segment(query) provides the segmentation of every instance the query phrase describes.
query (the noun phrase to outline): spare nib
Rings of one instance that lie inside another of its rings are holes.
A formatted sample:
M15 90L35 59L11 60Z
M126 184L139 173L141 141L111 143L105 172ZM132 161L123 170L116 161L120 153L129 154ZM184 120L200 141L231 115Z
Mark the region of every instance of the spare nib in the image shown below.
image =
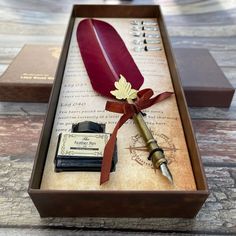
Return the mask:
M169 170L169 168L168 168L166 163L162 163L160 166L161 173L166 177L167 177L167 179L171 182L169 183L173 184L173 178L171 172Z

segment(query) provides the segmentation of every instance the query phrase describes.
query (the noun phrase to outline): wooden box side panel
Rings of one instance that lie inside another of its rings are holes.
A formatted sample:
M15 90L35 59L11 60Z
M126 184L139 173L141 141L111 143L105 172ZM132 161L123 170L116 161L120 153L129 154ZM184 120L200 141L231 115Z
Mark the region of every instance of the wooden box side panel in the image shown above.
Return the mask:
M73 14L74 17L88 17L92 18L92 17L113 18L131 18L129 17L136 18L153 18L157 16L157 6L145 5L105 5L107 6L102 5L74 5L74 9Z
M205 200L206 196L204 192L196 194L195 192L181 192L177 193L165 192L147 192L143 193L131 192L80 192L80 193L72 191L30 191L30 195L38 210L41 217L168 217L175 218L173 217L193 218L200 209Z
M33 86L32 84L26 85L28 84L16 84L15 82L14 86L12 83L1 83L0 86L0 101L13 102L47 102L50 96L51 90L51 85L48 84L42 85Z
M230 107L234 94L234 89L230 89L223 91L216 91L208 90L206 91L202 90L200 91L196 89L197 90L192 90L188 88L185 88L185 95L189 106L196 107L223 107L227 108Z

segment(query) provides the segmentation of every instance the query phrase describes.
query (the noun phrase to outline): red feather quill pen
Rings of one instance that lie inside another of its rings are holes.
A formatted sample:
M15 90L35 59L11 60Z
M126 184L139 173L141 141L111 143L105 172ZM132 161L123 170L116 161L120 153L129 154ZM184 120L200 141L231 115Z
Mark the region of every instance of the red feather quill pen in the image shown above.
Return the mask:
M106 182L109 178L112 157L114 149L117 131L128 119L132 118L139 129L146 143L150 153L149 157L152 161L154 169L160 168L162 174L172 181L172 176L167 166L167 162L164 156L163 150L158 146L150 131L144 122L141 110L146 108L171 96L172 92L164 92L153 98L151 98L153 94L152 89L147 89L137 92L144 82L144 79L120 36L111 25L103 21L91 19L85 19L80 22L77 29L77 39L83 61L94 90L103 96L120 99L125 99L128 101L123 103L113 102L107 102L106 110L123 114L116 126L105 148L102 166L100 184ZM117 90L113 91L116 87Z

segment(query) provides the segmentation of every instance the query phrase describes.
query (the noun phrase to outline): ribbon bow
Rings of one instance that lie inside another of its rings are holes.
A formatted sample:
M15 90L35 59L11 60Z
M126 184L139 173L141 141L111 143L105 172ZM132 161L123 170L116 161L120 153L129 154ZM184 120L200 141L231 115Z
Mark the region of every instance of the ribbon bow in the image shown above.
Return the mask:
M139 91L137 100L132 104L131 104L127 102L122 102L108 101L106 104L106 110L112 112L119 113L123 114L120 118L115 127L112 133L110 138L105 146L103 158L101 170L100 183L101 184L109 180L112 158L114 150L116 139L117 133L119 129L128 119L132 118L134 114L138 114L142 110L147 108L155 104L160 102L169 97L174 93L170 92L164 92L152 98L153 94L154 94L153 90L148 88L149 89L144 89Z

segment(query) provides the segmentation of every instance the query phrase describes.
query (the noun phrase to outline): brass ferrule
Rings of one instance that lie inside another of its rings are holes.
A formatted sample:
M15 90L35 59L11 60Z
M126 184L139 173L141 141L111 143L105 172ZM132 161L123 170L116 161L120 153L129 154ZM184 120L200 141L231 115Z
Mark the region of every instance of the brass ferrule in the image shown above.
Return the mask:
M158 142L154 139L149 139L146 143L147 148L151 143L156 143Z
M159 168L160 165L164 163L167 163L167 161L164 157L160 159L157 159L155 155L154 157L154 153L152 157L152 161L154 168L154 169Z

